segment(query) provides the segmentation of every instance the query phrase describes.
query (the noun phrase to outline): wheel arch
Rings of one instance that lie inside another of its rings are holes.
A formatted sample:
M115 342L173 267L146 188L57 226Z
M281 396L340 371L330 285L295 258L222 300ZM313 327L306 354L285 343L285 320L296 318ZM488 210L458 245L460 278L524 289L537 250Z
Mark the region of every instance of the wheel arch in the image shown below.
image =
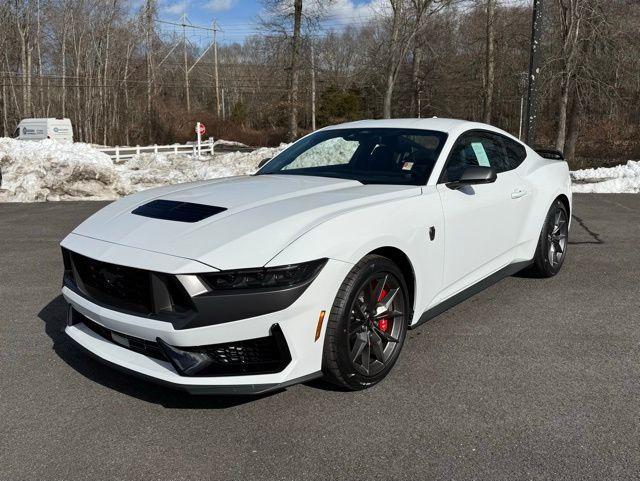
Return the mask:
M405 252L396 247L390 246L385 246L374 249L366 255L378 255L387 258L396 264L403 274L408 289L411 311L409 318L412 318L415 305L416 277L412 262Z
M571 207L570 202L568 198L565 194L561 194L556 197L556 200L560 200L563 204L567 210L568 217L570 218L571 216Z

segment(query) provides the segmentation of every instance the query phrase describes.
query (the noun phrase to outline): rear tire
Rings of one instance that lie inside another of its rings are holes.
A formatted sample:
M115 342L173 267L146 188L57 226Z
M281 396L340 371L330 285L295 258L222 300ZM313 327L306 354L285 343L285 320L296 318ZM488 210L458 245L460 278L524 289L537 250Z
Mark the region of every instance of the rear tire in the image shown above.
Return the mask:
M539 239L532 265L529 269L529 273L535 276L548 278L556 275L560 270L564 261L568 244L568 225L569 221L568 212L563 202L558 199L556 199L548 211Z
M327 380L343 388L350 390L358 390L370 387L381 381L388 373L396 362L402 348L406 335L410 309L407 286L402 273L395 263L384 257L376 255L367 255L353 267L341 285L331 310L324 342L323 371Z

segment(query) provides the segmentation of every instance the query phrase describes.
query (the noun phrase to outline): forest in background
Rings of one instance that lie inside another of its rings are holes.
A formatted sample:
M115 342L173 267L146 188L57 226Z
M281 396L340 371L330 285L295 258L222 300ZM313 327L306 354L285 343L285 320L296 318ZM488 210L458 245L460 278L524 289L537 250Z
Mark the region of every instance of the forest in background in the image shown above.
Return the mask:
M107 145L132 145L192 140L195 120L206 122L210 135L255 145L274 145L303 135L314 127L363 118L402 117L450 117L489 122L517 136L521 130L522 104L526 91L531 31L531 2L508 0L379 0L376 15L354 18L346 26L332 14L331 0L263 0L265 14L252 25L198 25L197 18L171 23L159 17L157 0L145 0L136 10L125 0L0 0L1 135L10 136L22 117L69 117L73 122L76 140ZM635 0L545 0L540 59L537 134L532 144L563 150L574 168L613 164L640 157L640 3ZM216 43L223 31L227 38Z

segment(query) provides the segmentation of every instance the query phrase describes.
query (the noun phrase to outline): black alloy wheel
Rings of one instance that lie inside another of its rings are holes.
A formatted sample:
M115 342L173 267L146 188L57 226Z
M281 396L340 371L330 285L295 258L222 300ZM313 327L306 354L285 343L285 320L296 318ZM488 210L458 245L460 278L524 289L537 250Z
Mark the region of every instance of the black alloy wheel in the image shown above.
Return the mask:
M410 317L407 286L401 271L390 259L375 255L368 255L353 268L341 286L331 311L327 327L323 365L323 370L327 378L334 383L351 390L361 389L372 386L384 378L395 364L403 345Z

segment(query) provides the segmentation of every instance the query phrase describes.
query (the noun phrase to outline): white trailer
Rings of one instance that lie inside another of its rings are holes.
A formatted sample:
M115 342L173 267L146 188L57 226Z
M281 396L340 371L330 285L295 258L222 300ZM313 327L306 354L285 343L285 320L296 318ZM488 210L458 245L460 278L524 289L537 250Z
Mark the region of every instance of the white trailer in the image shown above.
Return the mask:
M61 142L73 142L73 131L70 119L66 118L30 118L21 120L14 133L13 137L22 140L36 140L50 139Z

